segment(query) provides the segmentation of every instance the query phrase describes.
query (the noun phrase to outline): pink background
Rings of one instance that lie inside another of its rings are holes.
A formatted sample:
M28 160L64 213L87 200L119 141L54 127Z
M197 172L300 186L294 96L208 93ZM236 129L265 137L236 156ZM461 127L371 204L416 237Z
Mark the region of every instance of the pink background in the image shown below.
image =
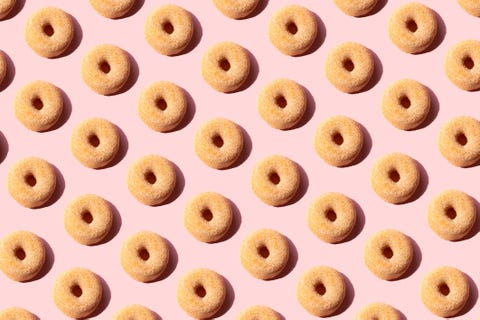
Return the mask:
M352 18L342 13L330 0L266 0L253 18L237 21L226 18L208 1L176 0L169 1L188 9L201 25L189 52L175 57L165 57L155 52L144 39L143 28L147 14L166 1L139 1L132 15L118 20L106 19L96 13L86 1L18 1L21 9L0 23L1 49L13 60L14 70L0 89L0 130L2 134L0 180L4 185L0 190L1 216L0 235L19 229L31 230L46 240L51 248L46 268L39 279L25 283L17 283L0 274L0 308L16 305L29 309L42 319L65 319L52 301L52 287L56 274L79 265L99 274L109 286L95 318L106 319L126 304L140 303L154 310L164 319L188 318L176 303L175 292L179 277L192 268L208 267L222 274L231 285L226 305L220 312L219 318L232 319L243 309L253 304L266 304L279 312L287 319L314 319L296 301L295 290L298 277L309 268L318 265L332 266L342 272L350 281L348 296L341 310L331 319L351 319L362 306L377 301L391 304L410 319L436 319L422 304L419 297L420 281L427 271L442 264L460 268L480 285L479 262L476 252L480 242L478 222L467 240L456 242L442 241L426 224L426 209L431 196L450 188L462 190L477 198L480 167L461 169L448 164L437 151L436 140L440 125L455 115L479 116L478 93L463 92L452 85L444 74L443 63L448 48L460 40L478 37L479 19L469 15L454 1L422 0L440 15L440 34L432 51L418 55L405 54L390 42L386 29L389 16L404 0L380 1L381 11L364 18ZM371 138L360 163L341 169L326 165L315 153L312 142L315 129L320 121L335 114L344 114L362 123ZM68 95L67 115L55 130L38 134L25 129L14 117L12 105L16 90L33 79L47 80L60 87ZM196 128L207 119L220 116L234 120L248 132L247 150L238 166L219 172L206 166L193 153L193 138ZM200 59L206 48L222 40L235 41L249 50L255 58L253 74L245 90L232 94L217 93L205 83L200 74ZM257 161L270 154L282 154L296 161L303 169L304 184L296 203L280 208L269 207L255 197L249 186L251 168ZM173 201L158 207L148 207L137 202L127 191L125 180L128 166L134 159L149 153L159 154L173 161L182 171ZM183 228L182 215L185 201L201 191L218 191L236 203L235 225L227 240L216 244L205 244L197 241ZM120 247L126 236L141 230L153 230L168 239L175 249L166 278L149 284L137 283L123 271L119 262ZM69 201L82 193L95 193L112 202L117 210L114 234L106 243L92 247L82 246L69 237L63 227L63 210ZM310 54L295 58L282 55L269 42L267 34L268 19L276 9L293 2L306 6L320 16L320 39ZM364 44L378 55L374 85L364 92L350 95L337 91L325 78L323 64L327 52L338 43L352 40ZM272 281L261 281L253 278L240 266L238 252L241 241L248 233L263 227L275 228L293 242L291 263L283 277ZM124 134L121 154L113 166L100 170L85 169L70 153L69 138L73 127L82 120L93 116L106 118L120 127ZM433 91L433 110L427 125L417 131L405 132L394 128L381 115L380 102L383 89L393 81L407 77L421 81ZM141 122L135 110L141 89L156 80L168 80L179 84L191 94L188 118L179 130L165 134L154 132ZM106 97L93 93L80 79L80 61L92 46L102 43L116 44L130 53L135 61L132 79L122 94ZM27 17L37 9L49 5L57 6L72 14L77 22L77 37L72 50L62 57L50 60L39 57L24 43L23 30ZM256 99L261 86L278 77L290 78L305 86L310 93L308 115L298 128L284 132L271 129L256 112ZM42 157L56 166L61 173L58 191L46 207L34 210L21 207L8 194L5 186L8 168L19 159L30 155ZM307 207L316 196L329 191L340 191L353 199L361 206L359 224L348 242L332 245L318 240L309 230L306 223ZM389 282L376 278L363 263L362 252L365 241L374 232L384 228L395 228L409 235L416 242L416 258L411 271L401 280ZM379 156L396 151L406 153L422 164L422 185L413 202L401 205L384 203L370 188L369 177L372 164ZM473 285L470 301L458 319L474 319L480 314L477 286Z

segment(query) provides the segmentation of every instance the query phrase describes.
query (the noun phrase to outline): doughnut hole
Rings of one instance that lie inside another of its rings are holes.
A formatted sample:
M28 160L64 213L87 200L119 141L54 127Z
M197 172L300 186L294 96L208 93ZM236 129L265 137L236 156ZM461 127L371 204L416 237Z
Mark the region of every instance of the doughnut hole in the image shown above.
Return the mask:
M20 260L24 260L26 258L26 254L24 250L22 249L24 248L19 247L15 249L14 252L15 257Z
M48 24L45 24L42 28L43 33L49 37L50 37L54 35L54 30L50 23L46 23Z
M450 206L445 209L445 214L449 219L453 220L457 217L457 213L455 209L451 206Z
M36 97L32 99L31 103L33 107L37 110L41 110L44 106L43 101L38 97Z
M396 183L399 181L400 181L400 175L396 169L393 169L388 172L389 179L393 182Z
M88 141L91 146L95 148L99 146L100 145L100 141L97 135L95 134L93 134L88 137Z
M448 285L446 283L442 282L438 287L438 291L444 296L448 296L450 293L450 289Z
M107 74L111 71L111 67L109 63L107 61L103 60L104 61L101 61L99 65L99 69L105 74Z
M390 259L392 258L394 254L393 251L390 246L386 245L388 246L383 247L382 250L382 254L385 258Z
M455 138L456 142L462 146L464 146L468 143L468 139L467 138L463 132L459 132L461 133L456 134Z
M340 134L342 133L336 132L332 135L332 140L336 145L340 146L344 143L344 139L342 135Z
M292 22L287 23L286 28L288 32L292 35L294 35L298 32L298 28L295 22L291 21Z
M287 105L287 101L283 95L281 95L275 98L275 103L279 108L284 109Z
M212 137L212 143L218 148L219 148L223 147L224 143L224 142L223 138L219 135L217 134Z
M266 259L270 256L270 252L268 248L264 245L262 245L257 249L257 253L263 258Z
M207 208L201 211L202 218L204 219L204 220L209 222L210 221L213 219L213 214L209 208Z
M145 180L150 184L153 185L157 180L156 175L151 171L147 171L144 175Z
M174 26L170 23L172 22L168 21L162 24L162 30L166 33L170 35L171 34L174 32Z
M78 284L74 284L70 289L70 291L75 297L80 298L82 296L83 292L83 291L79 285Z
M83 212L82 211L81 217L84 222L88 224L92 223L93 221L93 217L91 213L89 213L91 212L87 210Z
M352 72L355 68L355 66L353 62L350 58L346 58L342 63L343 68L349 72Z
M333 209L329 208L325 213L325 217L330 221L332 222L336 221L337 217L337 215L335 211Z
M401 98L400 96L399 102L402 107L406 109L410 108L411 104L411 103L410 99L406 96L402 96Z
M160 97L161 98L156 99L155 102L155 106L162 111L165 111L167 108L167 103L164 99Z
M34 187L37 183L37 181L34 175L30 173L26 175L24 179L25 179L25 181L30 187Z
M268 179L269 177L269 180L272 184L277 185L279 184L281 180L279 175L275 172L271 172L273 173L270 173Z
M229 60L225 58L223 58L218 62L219 66L222 70L226 72L230 70L231 68L231 66Z
M203 285L199 284L201 285L197 285L194 289L195 293L198 297L203 298L206 296L206 291Z
M409 31L413 33L417 31L418 30L418 26L416 22L414 21L416 20L410 19L406 22L406 26Z
M467 69L470 70L474 68L475 64L471 57L470 56L466 56L462 61L463 66Z
M143 247L138 250L138 256L144 261L145 261L149 260L150 256L150 254L148 250L145 248Z
M323 296L326 294L326 288L323 283L319 282L320 283L315 284L314 289L315 287L315 291L318 295Z

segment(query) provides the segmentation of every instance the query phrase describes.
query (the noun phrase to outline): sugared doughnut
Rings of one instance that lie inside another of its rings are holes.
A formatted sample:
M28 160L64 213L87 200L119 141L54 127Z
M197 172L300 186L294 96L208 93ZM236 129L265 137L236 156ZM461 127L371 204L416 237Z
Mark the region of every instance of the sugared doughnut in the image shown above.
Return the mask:
M16 3L16 0L1 0L0 3L0 19L2 19L6 17L12 10L14 7Z
M104 17L112 19L119 18L127 14L128 12L133 6L135 4L135 0L89 0L90 4L95 10L97 12Z
M462 8L467 12L472 15L478 17L480 16L480 3L476 0L457 0L457 1Z
M124 307L115 313L112 320L158 320L158 317L151 310L144 306L136 304L132 304Z
M0 50L0 83L1 85L6 76L7 72L7 64L4 52Z
M276 311L268 307L260 305L255 305L245 309L240 312L237 317L236 320L280 320L282 319Z
M234 19L240 19L248 17L255 9L260 1L261 0L213 0L213 3L218 10L227 17Z
M396 309L389 305L384 303L371 303L360 310L355 316L355 320L400 320L402 319L399 312Z
M334 0L335 5L346 14L351 16L358 17L366 15L374 9L377 4L378 0Z
M452 83L462 90L473 91L480 89L480 41L476 40L465 40L460 42L459 42L450 48L446 56L445 63L445 71L447 76Z
M33 314L27 310L19 307L10 307L0 311L0 320L38 320L38 318Z

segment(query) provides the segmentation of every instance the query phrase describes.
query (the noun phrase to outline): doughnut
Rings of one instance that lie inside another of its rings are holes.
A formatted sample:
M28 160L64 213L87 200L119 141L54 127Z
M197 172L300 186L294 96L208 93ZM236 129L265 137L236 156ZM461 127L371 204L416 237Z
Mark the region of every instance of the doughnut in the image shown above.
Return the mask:
M293 199L299 189L301 177L299 170L295 162L283 156L277 155L273 155L265 158L256 163L252 171L251 178L251 187L253 192L260 200L269 205L274 206L281 206L286 204Z
M129 56L124 50L114 45L108 44L102 44L94 47L84 56L81 65L81 76L86 85L95 92L102 95L110 95L116 93L122 88L129 78L131 69Z
M447 266L443 266L434 269L427 274L423 279L421 285L421 299L426 308L432 313L441 317L451 317L456 315L461 311L468 301L470 288L468 280L463 272L453 267Z
M142 91L138 102L137 111L140 118L147 126L156 131L163 132L167 132L176 128L183 119L187 111L187 99L183 89L173 83L166 81L158 81L148 86Z
M327 55L325 62L325 69L326 77L333 86L339 90L346 93L354 93L363 89L369 82L374 72L375 64L371 51L362 45L354 42L345 42L331 49Z
M76 241L81 244L88 245L98 244L105 238L110 231L113 221L112 211L108 202L101 197L93 194L85 194L75 198L69 203L65 209L63 219L64 227L68 234Z
M250 59L246 50L238 44L231 42L220 42L207 49L202 58L201 63L201 74L206 83L219 92L227 93L239 89L246 80L250 72Z
M399 313L396 309L389 305L384 303L371 303L360 310L355 316L355 320L400 320L402 319Z
M438 148L443 157L451 164L460 167L468 167L477 163L480 159L480 121L474 118L466 116L458 116L449 120L440 128L440 132L438 138Z
M53 166L43 159L35 157L27 157L15 163L9 170L7 180L7 188L9 193L16 202L25 207L30 208L36 208L41 206L47 202L50 199L54 192L56 187L56 175Z
M232 223L233 217L231 204L228 199L217 193L213 192L204 192L196 195L189 200L186 205L183 214L183 219L184 225L188 232L195 238L200 241L209 243L218 241L227 233Z
M73 318L84 318L89 316L95 311L102 299L102 285L97 275L88 269L78 267L62 272L55 280L53 290L53 300L58 309L67 316Z
M152 206L159 205L165 202L170 196L172 194L176 184L176 173L174 168L170 161L167 159L157 155L147 155L137 159L131 164L128 170L127 179L127 187L131 194L141 203Z
M169 258L169 249L167 244L163 237L153 232L147 231L142 231L134 234L127 238L122 245L120 257L122 267L126 273L130 275L134 279L140 282L150 282L159 278L168 266Z
M7 72L7 64L5 56L5 54L0 49L0 84L2 83L6 76Z
M355 121L348 117L339 115L328 118L318 125L315 132L314 143L317 154L327 163L334 166L341 167L346 166L353 163L360 153L364 144L364 136L360 125Z
M370 181L372 188L377 195L385 201L394 204L404 203L411 198L417 189L420 182L420 173L415 160L404 154L400 153L390 153L382 157L375 162L372 169Z
M392 125L399 129L406 130L411 130L419 127L424 122L428 115L430 110L430 95L427 88L417 81L409 79L403 79L392 84L384 91L382 101L382 114Z
M0 240L0 269L6 276L15 281L22 282L32 280L41 270L44 264L46 256L45 247L43 241L38 236L31 232L20 230L8 234Z
M69 14L58 8L54 7L45 7L38 10L28 17L24 31L24 35L26 43L34 52L43 57L48 58L52 58L57 57L66 51L66 50L70 45L74 36L74 28L72 20Z
M354 203L346 196L337 192L329 192L323 194L315 199L310 205L307 217L308 225L313 234L314 234L320 239L329 243L337 243L342 241L347 238L355 226L356 222L356 215L357 215Z
M113 316L113 320L137 320L135 319L142 320L156 320L158 319L154 312L147 308L141 305L133 304L134 305L129 305L121 309Z
M37 320L38 318L33 314L27 310L24 309L19 307L10 307L0 311L0 320Z
M96 169L104 167L114 160L120 146L120 140L118 131L115 125L102 118L91 118L82 121L72 131L70 142L70 148L73 155L80 163L86 167Z
M315 16L312 12L303 6L295 5L287 5L274 12L269 21L268 32L269 38L272 44L283 54L291 56L297 56L305 53L307 50L311 48L317 37L318 28Z
M463 90L470 91L474 91L480 89L480 41L474 40L464 40L451 47L447 53L445 61L445 71L448 78L454 85Z
M225 169L231 166L237 161L241 154L243 149L243 135L241 130L237 124L227 119L221 118L214 118L204 123L197 129L194 140L194 149L196 154L201 161L208 166L215 169Z
M479 17L480 15L480 4L478 1L474 0L457 0L457 1L462 8L468 13L474 16Z
M267 84L260 92L258 97L257 108L259 113L263 120L273 128L283 130L290 129L296 125L302 118L307 108L307 97L303 89L299 84L292 80L286 79L277 79Z
M282 272L286 266L289 260L289 247L286 238L279 232L269 229L260 229L249 234L242 242L240 250L240 260L242 265L246 271L256 278L264 280L269 280L274 278Z
M411 2L402 5L395 10L390 17L388 24L388 29L389 37L394 44L401 50L405 52L414 54L423 52L432 44L436 37L438 28L435 13L428 7L422 4L415 2Z
M227 17L234 19L240 19L248 17L256 8L260 0L213 0L213 3L220 12Z
M337 311L342 304L346 295L346 285L342 274L330 267L326 266L316 266L303 273L300 277L298 281L296 292L297 299L301 306L312 315L320 317L327 317Z
M215 271L203 268L198 268L190 271L183 275L179 281L176 293L177 301L180 307L190 316L196 319L201 319L210 318L218 312L224 303L226 296L226 287L223 278L217 273Z
M119 18L125 16L135 3L135 0L89 0L90 4L96 12L103 16L107 18L114 19Z
M280 320L282 319L276 311L268 307L260 305L255 305L245 309L237 316L236 320Z
M6 17L11 12L15 5L16 1L17 0L1 0L0 3L0 19L2 19Z
M149 14L146 20L144 32L147 43L160 54L170 56L178 54L185 50L191 40L194 33L194 26L191 14L182 7L170 4L166 4L157 8Z
M50 129L57 122L61 115L63 110L63 98L59 89L51 83L44 81L32 81L17 91L14 103L14 112L17 119L27 128L33 131L41 132Z
M378 0L334 0L335 5L342 11L346 14L351 16L358 17L364 16L370 13L374 9L377 4Z
M377 232L371 236L370 236L365 245L363 255L364 261L368 269L377 277L384 280L394 280L400 278L409 268L413 259L414 254L413 247L409 238L401 232L391 229L386 229Z
M429 203L427 214L427 220L430 227L438 236L446 240L454 241L462 239L469 233L476 221L476 207L474 201L470 196L463 192L455 190L446 190L435 196Z

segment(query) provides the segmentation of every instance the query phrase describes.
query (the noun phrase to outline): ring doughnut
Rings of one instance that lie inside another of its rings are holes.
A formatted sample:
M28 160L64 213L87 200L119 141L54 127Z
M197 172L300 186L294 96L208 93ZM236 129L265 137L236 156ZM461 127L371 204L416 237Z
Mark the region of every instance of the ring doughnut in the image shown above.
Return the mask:
M316 130L314 139L315 149L317 153L324 161L333 166L342 167L353 163L360 153L363 148L364 142L364 136L360 125L352 119L341 115L331 117L319 124Z
M474 118L466 116L458 116L451 119L442 126L438 138L438 147L440 152L445 159L453 165L460 167L468 167L477 163L480 159L480 121Z
M347 42L337 46L329 51L325 61L325 67L326 77L333 86L339 90L346 93L354 93L363 89L370 81L374 72L375 64L371 51L362 45L354 42Z
M120 257L122 267L126 273L130 275L134 279L140 282L150 282L159 278L168 266L169 258L169 249L167 244L163 237L153 232L147 231L143 231L134 234L125 240L122 246Z
M107 18L114 19L119 18L125 16L135 3L135 0L89 0L90 4L96 12L103 16Z
M455 190L446 190L435 196L430 202L428 207L427 216L428 223L430 227L437 235L446 240L454 241L462 239L469 233L476 221L476 208L473 199L467 194L463 192Z
M460 89L468 91L474 91L480 89L480 41L474 40L465 40L456 44L450 48L446 56L445 63L445 72L450 81Z
M384 280L394 280L400 278L409 268L413 259L414 254L413 247L409 238L401 232L391 229L385 229L374 234L367 240L363 254L365 263L368 269L377 277Z
M301 306L312 315L320 317L325 317L331 315L340 308L346 295L346 285L342 274L330 267L324 266L318 266L310 269L301 275L298 281L296 292L297 299Z
M170 4L166 4L159 7L150 13L146 20L144 32L146 40L152 48L156 50L160 54L169 56L178 54L185 50L191 40L194 33L194 26L191 14L182 7Z
M388 31L391 41L401 50L407 53L420 53L426 50L433 42L437 34L437 20L434 12L428 7L422 4L415 2L410 2L399 7L394 11L390 17L388 24Z
M127 180L127 187L131 194L140 202L146 205L154 206L161 204L167 200L173 192L176 184L176 172L171 162L166 158L156 155L147 155L137 159L131 164L128 171Z
M257 108L260 115L265 122L275 129L285 130L294 127L302 118L307 108L307 97L303 89L299 84L292 80L286 79L278 79L271 82L262 88L258 97Z
M337 192L328 192L315 199L311 204L308 210L308 225L311 231L320 239L329 243L337 243L342 241L347 238L355 226L356 222L356 211L355 206L351 199L344 195Z
M16 118L28 129L39 132L49 130L57 122L61 115L63 110L63 98L59 89L51 83L44 81L33 81L22 87L16 94L14 104L14 110Z
M150 85L143 90L140 96L138 104L137 111L141 119L147 126L156 131L163 132L167 132L172 130L178 126L183 119L187 111L187 99L185 93L182 88L173 83L166 81L159 81Z
M364 16L370 13L374 9L377 4L378 0L334 0L335 5L346 14L351 16L358 17Z
M283 156L277 155L272 155L260 160L253 168L251 176L251 186L252 190L259 199L265 203L272 206L281 206L286 204L293 199L299 189L301 177L299 170L295 162Z
M228 199L217 193L213 192L205 192L203 193L199 193L188 201L184 210L183 217L184 226L193 237L200 241L209 243L218 241L227 233L232 223L233 217L231 204Z
M7 64L4 52L0 50L0 84L2 83L6 76L7 72Z
M131 305L129 305L121 309L113 316L113 320L133 320L137 319L142 320L158 320L158 319L154 312L153 312L149 309L141 305L135 304Z
M391 153L386 155L385 155L376 161L372 169L370 182L373 189L377 195L385 201L394 204L404 203L411 198L417 189L420 182L420 173L415 160L404 154L400 153Z
M120 146L120 140L118 131L115 125L104 119L100 118L90 118L79 123L72 131L70 142L70 148L72 153L77 160L86 167L96 169L104 167L114 160Z
M69 203L65 209L63 218L64 228L71 237L80 244L89 245L97 244L103 240L110 231L113 221L112 211L108 202L101 197L93 194L85 194L76 198Z
M102 298L102 285L97 275L88 269L82 268L72 268L62 273L55 279L53 291L53 300L58 309L63 312L66 316L73 318L85 318L92 314L98 306Z
M256 8L260 0L243 0L239 1L235 0L213 0L213 3L220 12L227 17L234 19L240 19L248 17Z
M14 7L16 3L16 0L3 0L1 1L0 2L0 19L2 19L6 17L11 12Z
M84 57L81 64L81 76L86 85L95 92L102 95L110 95L118 92L125 84L129 78L131 69L129 56L124 50L114 45L108 44L101 44L91 48Z
M221 118L214 118L201 125L197 130L194 140L194 145L195 153L203 163L212 168L217 169L224 169L230 167L237 161L241 154L243 149L243 135L241 130L237 124L227 119Z
M426 87L417 81L409 79L403 79L391 84L384 92L382 100L382 115L394 126L403 130L411 130L416 128L422 124L429 114L430 108L430 96Z
M37 320L38 318L33 314L27 310L24 309L19 307L10 307L0 311L0 320Z
M237 317L236 319L239 320L281 320L281 318L278 313L274 310L268 307L260 305L256 305L247 308L242 311L241 312Z
M31 232L22 230L13 232L3 237L0 241L0 269L6 276L15 281L22 282L29 281L39 274L44 264L46 256L44 243L38 236Z
M468 300L470 292L470 285L464 273L456 268L447 266L443 266L434 269L427 274L423 279L421 285L421 299L426 308L432 313L441 317L451 317L457 315L464 307Z
M27 44L34 52L43 57L48 58L52 58L57 57L66 51L66 50L70 45L74 36L74 29L72 20L69 14L59 8L53 7L46 7L40 9L28 17L28 19L24 31L24 36Z
M457 0L457 1L462 8L467 12L472 15L478 17L480 16L480 4L475 0Z
M246 81L250 73L250 69L251 65L250 58L246 50L238 44L231 42L220 42L210 47L203 55L201 63L201 71L203 79L214 89L220 92L226 93L234 91L240 88Z
M242 266L253 276L256 278L264 280L269 280L274 278L280 274L285 268L289 260L289 247L286 238L279 232L269 229L261 229L249 234L242 242L240 250L240 258Z
M210 318L218 312L224 303L226 296L226 287L223 278L217 273L215 271L203 268L198 268L190 271L183 275L178 284L176 295L179 306L190 316L196 319L201 319Z
M14 164L9 170L7 180L7 187L8 191L14 200L21 205L28 208L36 208L41 206L47 202L50 199L54 192L56 187L56 175L54 169L51 164L41 158L33 157L27 157Z
M269 38L272 44L283 54L291 56L297 56L303 54L309 49L311 48L317 37L318 28L315 16L312 12L303 6L295 5L287 5L278 10L271 16L268 29Z
M376 320L374 319L383 320L401 320L401 317L399 313L396 309L389 305L384 303L371 303L360 310L356 315L355 320Z

